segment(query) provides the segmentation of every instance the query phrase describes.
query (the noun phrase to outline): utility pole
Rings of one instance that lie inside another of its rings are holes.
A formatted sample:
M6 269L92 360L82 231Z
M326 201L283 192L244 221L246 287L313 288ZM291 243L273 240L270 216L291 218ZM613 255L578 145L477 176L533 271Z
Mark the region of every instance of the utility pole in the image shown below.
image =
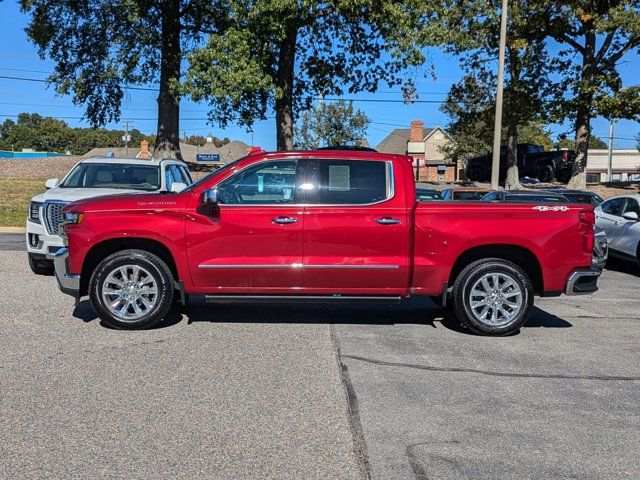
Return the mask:
M128 157L128 145L130 138L128 131L129 133L129 121L125 121L125 133L123 137L123 138L125 145L125 157Z
M609 140L608 145L608 153L607 176L607 181L610 182L612 181L612 165L613 145L614 129L615 119L612 118L610 122Z
M500 154L502 122L502 117L504 73L505 54L506 44L507 12L507 0L502 0L502 6L500 32L499 59L496 100L493 148L492 168L491 179L491 189L497 189L499 185L500 163Z

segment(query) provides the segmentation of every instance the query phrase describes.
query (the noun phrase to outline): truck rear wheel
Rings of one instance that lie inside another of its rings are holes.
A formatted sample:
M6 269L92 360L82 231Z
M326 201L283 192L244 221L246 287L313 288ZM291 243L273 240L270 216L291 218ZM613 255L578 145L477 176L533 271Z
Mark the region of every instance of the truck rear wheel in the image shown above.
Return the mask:
M104 259L93 272L89 284L89 296L92 307L97 316L110 326L121 329L140 329L152 327L164 319L172 306L174 295L174 279L168 266L157 255L141 250L124 250L113 254Z
M454 283L452 295L454 312L460 324L476 334L501 336L511 334L517 331L530 318L533 308L533 289L530 279L522 269L513 263L502 259L494 258L488 258L476 261L467 266L458 276Z
M554 171L552 166L548 164L542 164L537 167L537 176L539 181L544 183L553 181L554 176Z

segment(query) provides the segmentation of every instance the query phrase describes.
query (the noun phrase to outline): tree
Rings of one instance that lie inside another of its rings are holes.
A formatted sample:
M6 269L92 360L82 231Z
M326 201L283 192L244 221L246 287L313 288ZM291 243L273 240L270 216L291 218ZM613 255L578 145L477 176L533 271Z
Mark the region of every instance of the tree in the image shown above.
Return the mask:
M296 148L305 149L315 149L322 146L343 145L355 145L365 138L370 119L360 109L354 110L353 103L340 100L336 102L326 102L322 101L315 107L303 113L295 131L296 135Z
M122 130L113 130L86 128L70 128L64 121L48 117L43 117L38 114L21 113L16 122L6 119L0 126L0 149L15 150L20 150L24 148L32 148L37 150L58 152L63 153L68 151L76 155L81 155L96 147L122 147L122 136L126 133ZM132 145L139 144L145 137L138 129L129 130Z
M598 137L593 135L589 135L588 149L607 149L609 145ZM557 148L574 149L575 147L575 142L566 138L562 138L557 144Z
M500 13L497 2L467 2L462 10L452 8L450 20L452 29L467 33L446 49L450 52L459 55L461 66L465 72L465 77L451 89L446 102L441 109L453 119L449 129L454 138L460 133L470 140L468 131L483 140L471 142L471 148L485 147L482 143L492 138L493 125L495 117L495 94L497 82L496 59L499 45ZM550 69L553 64L545 49L544 37L536 30L531 28L531 24L536 24L540 17L533 7L535 2L527 0L518 0L510 3L505 66L505 79L503 124L506 128L506 161L507 167L505 187L511 189L520 187L517 160L518 130L520 126L539 123L545 120L544 116L546 99L550 94ZM454 152L462 147L449 147Z
M311 107L315 97L322 95L339 95L364 91L374 92L382 81L390 86L402 83L405 67L422 65L425 60L421 46L436 41L437 33L431 29L429 20L433 13L429 2L350 0L305 1L289 0L257 0L253 2L230 0L230 27L221 34L210 36L205 48L195 51L190 57L191 68L187 74L184 91L196 101L205 100L211 104L210 120L223 126L234 120L250 129L256 120L264 120L271 109L275 110L278 149L292 149L295 118L298 113Z
M218 3L204 0L114 0L106 2L99 0L21 0L22 9L32 17L27 30L28 37L38 46L41 57L49 57L55 64L55 70L48 80L54 84L58 94L72 94L74 103L86 107L85 115L94 127L120 120L125 85L147 85L154 80L159 81L157 135L154 154L159 157L174 156L181 158L179 146L179 89L182 56L206 34L215 31L216 22L225 21L226 16Z
M609 118L637 118L640 114L640 86L623 87L617 67L625 55L640 48L640 3L636 0L611 0L605 1L573 0L551 3L548 15L549 34L565 48L559 53L567 66L560 71L562 88L556 97L556 119L573 119L575 123L575 148L577 156L569 184L570 188L585 188L587 156L591 131L591 119L599 115Z

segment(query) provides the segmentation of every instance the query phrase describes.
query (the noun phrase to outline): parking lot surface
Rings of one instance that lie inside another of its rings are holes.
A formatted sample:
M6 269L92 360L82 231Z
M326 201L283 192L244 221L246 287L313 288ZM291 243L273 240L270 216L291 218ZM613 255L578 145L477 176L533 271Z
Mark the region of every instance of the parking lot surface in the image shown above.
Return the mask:
M427 300L414 300L394 306L208 306L198 302L185 309L176 308L162 327L136 333L107 329L95 317L86 301L74 308L72 299L58 292L53 278L32 275L27 266L25 251L0 251L0 392L0 478L205 478L378 479L639 478L640 424L640 277L634 268L617 263L600 278L601 291L592 296L537 299L535 315L520 334L505 338L477 337L460 330Z
M0 478L85 478L362 479L361 467L354 451L345 390L342 382L330 324L311 308L194 306L184 315L177 310L164 328L134 332L111 330L99 325L86 301L74 309L73 299L58 292L53 278L32 275L26 263L26 252L0 251L0 433Z
M347 368L361 427L366 442L370 476L376 479L618 479L640 478L640 279L635 268L615 263L615 270L605 270L600 280L601 291L592 296L537 299L535 315L519 334L505 338L480 337L460 332L447 317L442 324L441 312L419 302L393 307L389 313L372 316L370 312L352 312L352 323L336 325L342 361Z

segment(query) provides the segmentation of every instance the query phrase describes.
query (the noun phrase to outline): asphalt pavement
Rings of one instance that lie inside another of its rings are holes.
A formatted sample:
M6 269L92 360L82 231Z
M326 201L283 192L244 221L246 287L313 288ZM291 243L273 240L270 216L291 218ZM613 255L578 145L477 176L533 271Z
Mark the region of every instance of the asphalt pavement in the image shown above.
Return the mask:
M351 322L336 325L341 357L351 384L351 398L366 444L366 457L371 479L621 479L640 478L640 279L636 268L615 262L601 277L599 292L591 296L536 299L537 308L529 324L516 335L504 338L479 337L460 331L450 317L422 302L405 303L381 315L356 310L350 314ZM340 322L341 311L329 320Z
M97 320L86 300L75 307L72 299L59 293L52 277L35 276L28 270L22 235L0 235L0 244L13 251L0 251L0 478L79 478L352 479L619 479L640 478L640 296L640 274L634 267L614 261L600 279L601 290L593 296L537 299L533 318L519 334L504 338L477 337L459 329L453 320L426 300L412 300L393 306L364 306L206 305L197 301L186 309L174 308L167 322L150 331L127 332L108 329Z
M73 299L58 292L53 277L35 276L29 271L24 252L0 252L0 478L88 478L335 479L363 479L362 465L357 452L331 324L326 319L326 311L312 308L207 306L198 303L186 311L174 310L167 322L155 330L130 332L107 329L99 323L85 300L75 309Z
M0 233L0 251L23 251L26 249L25 244L25 233Z

